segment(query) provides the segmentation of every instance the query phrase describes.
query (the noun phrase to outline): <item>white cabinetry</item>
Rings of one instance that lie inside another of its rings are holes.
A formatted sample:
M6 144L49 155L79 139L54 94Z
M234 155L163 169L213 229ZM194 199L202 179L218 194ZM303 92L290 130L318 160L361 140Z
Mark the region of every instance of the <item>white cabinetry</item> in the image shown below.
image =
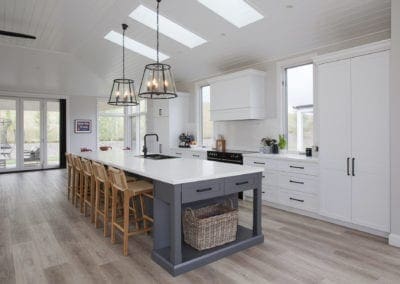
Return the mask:
M188 158L206 160L207 158L207 152L205 149L177 148L171 148L169 153L170 155L184 158Z
M264 97L266 96L265 91L265 73L257 70L247 69L248 70L241 71L218 77L209 80L211 95L210 110L211 120L215 121L232 120L259 119L263 119L265 116L265 106Z
M168 154L171 146L179 145L179 135L186 130L186 127L189 120L189 94L183 93L178 93L178 97L174 99L164 100L152 100L150 108L151 108L153 128L149 132L157 133L159 137L159 148L153 149L158 152L165 154Z
M325 57L317 59L317 71L319 130L319 141L320 151L319 155L321 170L321 214L333 218L382 231L389 231L389 194L390 190L389 175L389 53L387 44L383 43L369 47L362 47L366 54L361 54L355 49L341 55L337 58Z
M307 160L306 158L301 160L292 160L281 157L274 157L260 154L257 158L253 156L244 158L244 164L250 166L264 167L262 186L262 199L271 202L311 212L317 213L319 206L319 194L318 165L316 160ZM245 196L252 197L252 192L245 192Z

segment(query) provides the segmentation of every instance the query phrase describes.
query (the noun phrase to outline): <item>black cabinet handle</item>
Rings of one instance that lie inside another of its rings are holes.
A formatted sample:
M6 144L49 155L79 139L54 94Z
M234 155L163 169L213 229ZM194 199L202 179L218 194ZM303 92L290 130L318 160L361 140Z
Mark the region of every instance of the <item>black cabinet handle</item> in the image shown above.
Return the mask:
M209 191L213 189L211 188L206 188L202 189L197 189L196 192L200 192L198 193Z
M193 154L192 156L195 157L200 157L200 155Z
M253 162L254 164L265 165L267 163L259 162Z
M300 202L302 202L303 204L304 200L303 200L290 197L290 200Z
M349 166L350 162L350 158L348 156L347 161L347 175L350 176L350 164Z
M304 169L304 167L296 166L294 166L290 165L290 168L299 169Z
M352 158L352 176L355 176L355 158Z
M261 192L264 194L267 192L263 191Z
M244 185L250 183L247 181L243 181L245 182L237 182L236 184L237 186Z
M290 183L300 184L304 185L304 182L294 181L295 180L290 180Z
M262 178L266 178L267 177L263 175Z
M174 154L178 155L182 155L182 153L177 152Z
M159 116L162 116L162 109L159 109Z

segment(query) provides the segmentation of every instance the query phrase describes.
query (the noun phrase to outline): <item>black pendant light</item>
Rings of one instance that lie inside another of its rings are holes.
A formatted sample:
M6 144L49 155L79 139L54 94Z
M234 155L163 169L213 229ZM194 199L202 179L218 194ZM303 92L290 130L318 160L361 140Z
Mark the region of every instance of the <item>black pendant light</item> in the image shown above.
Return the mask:
M125 78L125 45L124 47L125 39L125 32L128 27L128 24L122 24L123 34L122 45L123 49L122 64L123 70L122 79L114 79L113 84L109 99L108 104L118 106L135 106L139 105L135 92L134 87L134 80Z
M176 88L170 65L166 64L159 63L159 4L161 0L157 0L157 61L158 62L146 65L144 71L140 87L138 96L142 98L151 99L171 99L177 97Z

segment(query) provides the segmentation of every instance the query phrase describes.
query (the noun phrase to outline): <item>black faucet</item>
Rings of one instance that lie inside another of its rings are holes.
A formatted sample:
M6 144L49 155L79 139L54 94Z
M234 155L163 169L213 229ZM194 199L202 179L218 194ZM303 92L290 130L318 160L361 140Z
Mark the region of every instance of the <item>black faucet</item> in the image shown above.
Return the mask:
M146 143L147 145L147 141L146 141L148 136L156 136L156 141L159 141L159 138L157 134L153 133L151 134L145 134L144 137L144 142L143 149L144 157L147 157L147 151L148 151L147 147Z

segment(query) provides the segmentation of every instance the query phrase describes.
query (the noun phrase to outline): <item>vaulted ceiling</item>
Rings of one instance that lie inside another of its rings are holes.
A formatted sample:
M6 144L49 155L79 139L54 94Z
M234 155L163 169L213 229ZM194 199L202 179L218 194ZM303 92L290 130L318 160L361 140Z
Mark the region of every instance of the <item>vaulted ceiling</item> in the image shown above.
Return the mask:
M212 12L195 0L163 0L161 4L161 14L194 32L209 42L192 49L161 35L161 51L172 57L165 62L172 65L177 81L187 82L199 79L226 70L274 58L282 58L292 54L304 52L366 35L383 33L387 34L390 29L390 0L266 0L249 0L248 2L265 16L264 19L239 29ZM127 16L140 4L152 9L155 7L155 0L4 0L0 2L0 29L37 35L37 40L31 40L0 37L0 45L9 47L17 46L74 58L70 73L74 73L74 64L79 65L83 77L86 69L96 77L101 86L96 95L105 95L109 90L102 91L103 86L121 73L121 48L103 39L110 30L120 31L120 23L125 22L129 25L128 36L149 46L155 46L155 32ZM139 82L145 65L152 60L127 50L127 75ZM1 65L0 69L13 67Z

